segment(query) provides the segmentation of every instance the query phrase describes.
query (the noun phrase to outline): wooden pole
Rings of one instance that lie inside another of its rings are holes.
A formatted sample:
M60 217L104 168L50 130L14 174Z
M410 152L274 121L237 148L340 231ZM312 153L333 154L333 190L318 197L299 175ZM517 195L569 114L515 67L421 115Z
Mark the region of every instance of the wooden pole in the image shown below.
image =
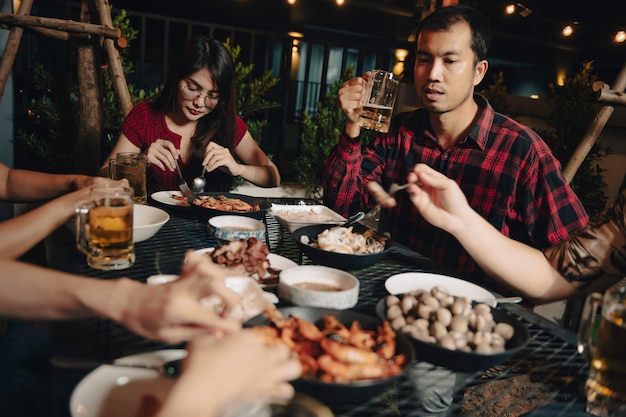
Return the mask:
M23 32L23 29L18 27L13 27L10 31L0 65L0 101L4 94L5 88L15 60ZM26 15L30 12L34 0L23 0L20 5L18 12L18 16Z
M82 22L77 22L70 20L66 20L51 18L26 15L20 15L4 13L0 13L0 23L7 24L13 26L19 26L42 27L76 33L84 33L94 35L102 36L106 38L117 39L122 36L120 28L113 28L112 25L105 27L106 26Z
M75 146L77 154L81 156L75 159L74 168L75 172L91 175L96 175L101 164L101 143L104 114L102 99L101 78L101 72L97 57L94 50L94 41L90 39L78 44L78 74L79 108L77 134ZM92 0L83 0L81 5L80 18L82 22L89 22L91 18L91 12L94 11Z
M582 163L594 145L607 122L614 110L614 106L603 106L598 112L596 116L588 128L565 168L563 173L568 184L571 182ZM626 88L626 63L616 78L616 79L611 89L615 91L624 91Z
M109 58L109 66L112 76L113 84L120 102L122 113L124 117L129 113L133 106L129 91L118 50L116 49L114 41L110 39L105 39L104 41L106 50ZM102 26L113 27L110 11L110 6L108 0L97 0L97 4Z

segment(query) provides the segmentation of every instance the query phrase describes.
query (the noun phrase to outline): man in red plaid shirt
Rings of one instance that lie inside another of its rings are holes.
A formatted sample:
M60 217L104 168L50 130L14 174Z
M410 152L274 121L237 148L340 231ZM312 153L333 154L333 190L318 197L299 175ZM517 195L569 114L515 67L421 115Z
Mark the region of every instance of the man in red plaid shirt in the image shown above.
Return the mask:
M378 181L386 190L393 181L402 184L416 163L424 163L453 179L460 185L472 208L506 236L538 248L544 248L567 238L573 231L586 225L588 217L583 206L563 177L560 165L544 141L531 129L495 111L484 97L474 93L474 89L484 77L488 67L486 58L490 34L486 19L475 9L465 6L448 6L435 11L421 22L418 32L414 80L421 107L415 111L394 115L389 133L378 135L366 150L362 150L359 138L360 128L357 123L365 81L361 76L347 81L339 91L340 104L348 119L339 142L325 161L324 203L345 216L374 206L376 202L366 189L367 182ZM503 292L475 263L455 238L425 221L410 201L405 191L395 196L398 203L395 208L383 211L379 230L389 232L394 240L453 270L462 277Z

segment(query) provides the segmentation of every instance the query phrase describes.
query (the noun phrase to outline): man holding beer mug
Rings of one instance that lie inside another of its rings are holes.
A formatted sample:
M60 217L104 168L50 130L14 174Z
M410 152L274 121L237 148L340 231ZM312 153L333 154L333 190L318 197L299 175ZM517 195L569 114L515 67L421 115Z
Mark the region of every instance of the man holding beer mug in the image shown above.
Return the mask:
M545 247L555 244L586 224L588 218L584 208L563 177L559 163L543 140L531 129L495 111L485 98L473 92L483 79L489 66L486 59L490 35L487 20L476 10L465 5L441 7L421 21L417 34L414 85L421 104L419 109L394 115L388 133L377 133L370 146L363 150L359 137L361 130L359 123L365 84L370 74L347 81L339 91L339 101L347 119L339 141L325 161L324 204L345 216L373 207L376 203L365 189L368 182L377 181L387 190L392 183L402 184L416 163L426 163L458 182L474 208L495 227L507 236L537 247ZM379 231L389 232L394 240L426 256L435 262L454 268L455 273L481 285L494 289L494 282L476 264L456 240L430 224L412 208L405 192L398 192L398 206L382 212Z

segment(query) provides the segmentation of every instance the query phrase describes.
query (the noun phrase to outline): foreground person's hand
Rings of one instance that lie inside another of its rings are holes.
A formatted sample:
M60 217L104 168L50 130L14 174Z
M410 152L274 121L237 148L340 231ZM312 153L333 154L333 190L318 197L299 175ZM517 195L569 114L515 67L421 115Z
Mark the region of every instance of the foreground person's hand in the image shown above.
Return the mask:
M407 178L407 182L413 183L407 189L410 199L426 220L435 226L451 232L460 226L464 219L473 214L465 196L457 183L451 179L424 164L417 164Z
M180 416L211 417L218 415L224 407L235 402L242 403L260 401L270 403L286 402L294 395L294 388L287 382L301 376L301 367L299 361L285 345L266 345L260 336L250 329L246 329L220 339L204 336L193 340L188 346L189 354L185 361L184 370L158 415L159 417Z
M186 258L180 278L173 282L152 286L129 281L123 285L135 287L126 290L116 302L120 302L122 313L119 321L131 330L148 338L161 340L173 344L188 340L198 335L213 334L219 336L239 330L242 326L238 320L226 318L227 312L240 302L240 297L225 286L226 269L212 262L206 255L189 254ZM224 300L225 310L220 314L216 314L214 310L203 306L201 300L211 294L217 294Z

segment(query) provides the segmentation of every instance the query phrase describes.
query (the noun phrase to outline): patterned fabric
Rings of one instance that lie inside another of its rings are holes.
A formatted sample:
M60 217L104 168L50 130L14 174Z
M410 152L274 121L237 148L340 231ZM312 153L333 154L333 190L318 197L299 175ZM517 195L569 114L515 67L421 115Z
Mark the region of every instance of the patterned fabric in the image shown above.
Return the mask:
M369 148L362 150L359 142L349 139L344 134L325 162L324 203L345 216L376 205L364 186L370 181L378 181L386 190L393 182L404 183L409 172L416 163L424 163L443 173L458 183L474 209L505 235L535 247L544 248L569 237L571 232L584 226L588 218L583 206L563 177L560 165L542 139L532 130L503 115L496 113L484 97L475 95L479 110L476 122L465 137L449 149L443 149L433 134L427 112L422 109L394 116L389 133L377 136ZM396 195L398 205L394 209L383 211L380 226L381 231L388 231L396 241L455 271L461 276L483 285L492 286L496 285L475 263L454 237L426 222L411 203L406 193L401 192Z
M587 226L575 232L570 238L555 245L545 250L544 254L552 265L556 269L575 287L586 292L602 291L615 282L626 276L626 189L608 203L604 211L588 223Z
M167 126L164 113L154 111L148 102L144 101L136 105L129 113L122 124L122 131L127 138L136 146L140 147L142 151L146 149L154 142L158 139L169 139L179 150L182 137L170 130ZM148 194L158 191L165 191L178 190L178 184L176 171L163 170L151 164L147 181ZM237 117L237 134L235 146L238 146L248 129L244 121L239 117ZM184 177L189 181L194 177L188 173L189 168L186 163L179 159L179 164ZM207 182L208 189L211 183Z

